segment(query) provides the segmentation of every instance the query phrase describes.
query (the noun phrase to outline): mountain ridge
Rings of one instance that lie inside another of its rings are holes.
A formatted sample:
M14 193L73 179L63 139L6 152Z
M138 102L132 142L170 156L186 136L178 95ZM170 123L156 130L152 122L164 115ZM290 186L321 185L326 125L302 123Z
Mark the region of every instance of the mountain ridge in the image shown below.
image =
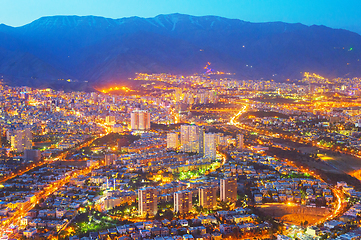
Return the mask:
M30 79L38 78L36 83L45 86L58 79L72 78L81 81L88 81L90 85L121 82L133 76L137 72L157 73L164 72L176 74L191 74L202 71L207 62L211 62L213 69L235 73L238 79L266 79L284 80L288 78L300 78L300 72L308 71L316 72L327 77L348 77L361 76L361 35L347 30L330 28L320 25L307 26L299 23L272 22L268 23L253 23L236 19L231 19L215 16L196 16L180 14L162 14L152 18L131 17L115 19L93 16L49 16L40 18L28 24L18 27L0 25L0 47L4 53L0 58L0 76L3 75L6 81L11 84L31 83ZM21 59L27 52L28 66L25 60L14 63L14 59ZM44 64L33 64L40 61ZM15 56L7 57L10 53Z

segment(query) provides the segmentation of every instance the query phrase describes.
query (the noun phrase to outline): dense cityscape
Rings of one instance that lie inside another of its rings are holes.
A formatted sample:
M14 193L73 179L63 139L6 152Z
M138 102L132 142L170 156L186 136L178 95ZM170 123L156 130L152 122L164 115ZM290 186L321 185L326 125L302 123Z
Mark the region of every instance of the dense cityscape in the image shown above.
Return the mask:
M257 80L236 80L232 73L210 72L188 76L138 73L132 86L107 86L90 92L62 91L24 87L12 87L2 83L0 90L0 131L1 135L0 180L0 239L153 239L157 240L182 239L340 239L359 239L361 232L361 115L361 79L328 79L313 73L304 73L303 79L284 82Z

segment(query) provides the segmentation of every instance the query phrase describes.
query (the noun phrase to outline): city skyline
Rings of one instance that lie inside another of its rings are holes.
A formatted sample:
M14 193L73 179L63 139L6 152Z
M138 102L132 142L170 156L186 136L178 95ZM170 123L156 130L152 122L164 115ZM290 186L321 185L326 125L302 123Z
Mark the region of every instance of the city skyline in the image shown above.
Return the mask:
M210 72L200 75L184 76L140 73L135 81L143 83L136 89L119 87L89 92L17 87L0 84L0 133L1 139L0 186L3 194L0 198L0 232L3 239L46 237L55 239L140 237L145 238L191 239L198 237L215 239L230 238L238 239L243 237L292 239L294 235L307 238L332 234L342 237L358 235L361 231L358 221L361 210L361 166L359 162L361 155L360 112L361 78L347 78L328 79L315 73L305 73L302 79L295 83L254 80L240 80Z

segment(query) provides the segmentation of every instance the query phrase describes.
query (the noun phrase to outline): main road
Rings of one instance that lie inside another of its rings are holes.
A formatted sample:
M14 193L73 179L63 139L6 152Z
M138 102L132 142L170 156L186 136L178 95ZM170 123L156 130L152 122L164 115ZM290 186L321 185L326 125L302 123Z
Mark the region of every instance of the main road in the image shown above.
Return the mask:
M99 162L83 169L72 171L70 174L59 180L50 184L42 190L34 193L35 198L33 198L24 203L22 207L18 208L16 212L10 217L5 221L3 221L0 227L0 237L7 231L8 231L10 226L15 226L19 225L22 218L26 216L27 213L35 207L35 205L39 203L40 199L44 199L56 191L61 187L67 183L72 179L80 175L85 175L91 172L95 168L99 167Z
M0 179L0 183L3 183L9 180L18 176L20 176L29 171L35 168L43 165L46 164L65 159L67 153L70 151L74 150L73 148L71 148L62 153L58 156L54 158L50 159L45 159L35 163L29 164L28 166L24 166L24 168L15 173L13 171L11 174ZM84 147L85 147L89 146L92 142L98 138L99 137L85 141L79 145L80 146L75 147L75 150L78 150Z
M26 216L27 213L35 207L35 205L39 203L40 199L44 199L56 191L61 187L67 183L72 179L80 175L85 175L91 172L91 171L99 166L99 162L83 169L73 171L69 174L65 176L57 181L50 184L42 190L34 193L35 198L32 198L24 203L13 215L1 223L0 228L0 237L10 230L9 226L15 226L19 225L22 218ZM15 174L13 174L8 178L5 179L8 180L17 176L21 175L34 168L42 165L48 163L61 160L65 158L66 154L71 151L75 149L70 149L60 154L61 155L49 161L43 161ZM84 147L88 146L97 138L91 139L93 140L86 141L75 148L76 149L80 149Z

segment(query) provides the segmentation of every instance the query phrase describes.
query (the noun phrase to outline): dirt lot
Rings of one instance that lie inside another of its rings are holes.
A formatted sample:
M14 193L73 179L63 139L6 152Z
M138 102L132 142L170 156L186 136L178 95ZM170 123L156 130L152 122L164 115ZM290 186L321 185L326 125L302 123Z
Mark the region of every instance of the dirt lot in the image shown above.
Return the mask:
M286 223L296 225L301 225L301 222L307 221L309 225L315 223L319 221L329 213L331 209L327 208L321 208L302 206L295 205L290 206L286 204L280 203L272 203L268 204L264 204L258 207L260 211L264 212L266 214L274 217L277 219L281 220Z
M361 168L361 158L356 157L344 154L334 153L330 151L321 149L314 147L310 147L303 145L304 146L299 146L295 148L304 153L314 154L318 154L318 157L323 161L319 162L308 162L308 165L326 171L337 173L346 173L356 177L357 176L361 177L361 172L357 173ZM284 145L288 145L291 147L295 147L292 143L288 144L282 144ZM361 180L361 178L357 179Z
M338 155L324 154L318 154L322 161L324 161L338 169L346 173L350 174L356 170L360 170L361 168L361 159L359 158L348 155L342 154Z

